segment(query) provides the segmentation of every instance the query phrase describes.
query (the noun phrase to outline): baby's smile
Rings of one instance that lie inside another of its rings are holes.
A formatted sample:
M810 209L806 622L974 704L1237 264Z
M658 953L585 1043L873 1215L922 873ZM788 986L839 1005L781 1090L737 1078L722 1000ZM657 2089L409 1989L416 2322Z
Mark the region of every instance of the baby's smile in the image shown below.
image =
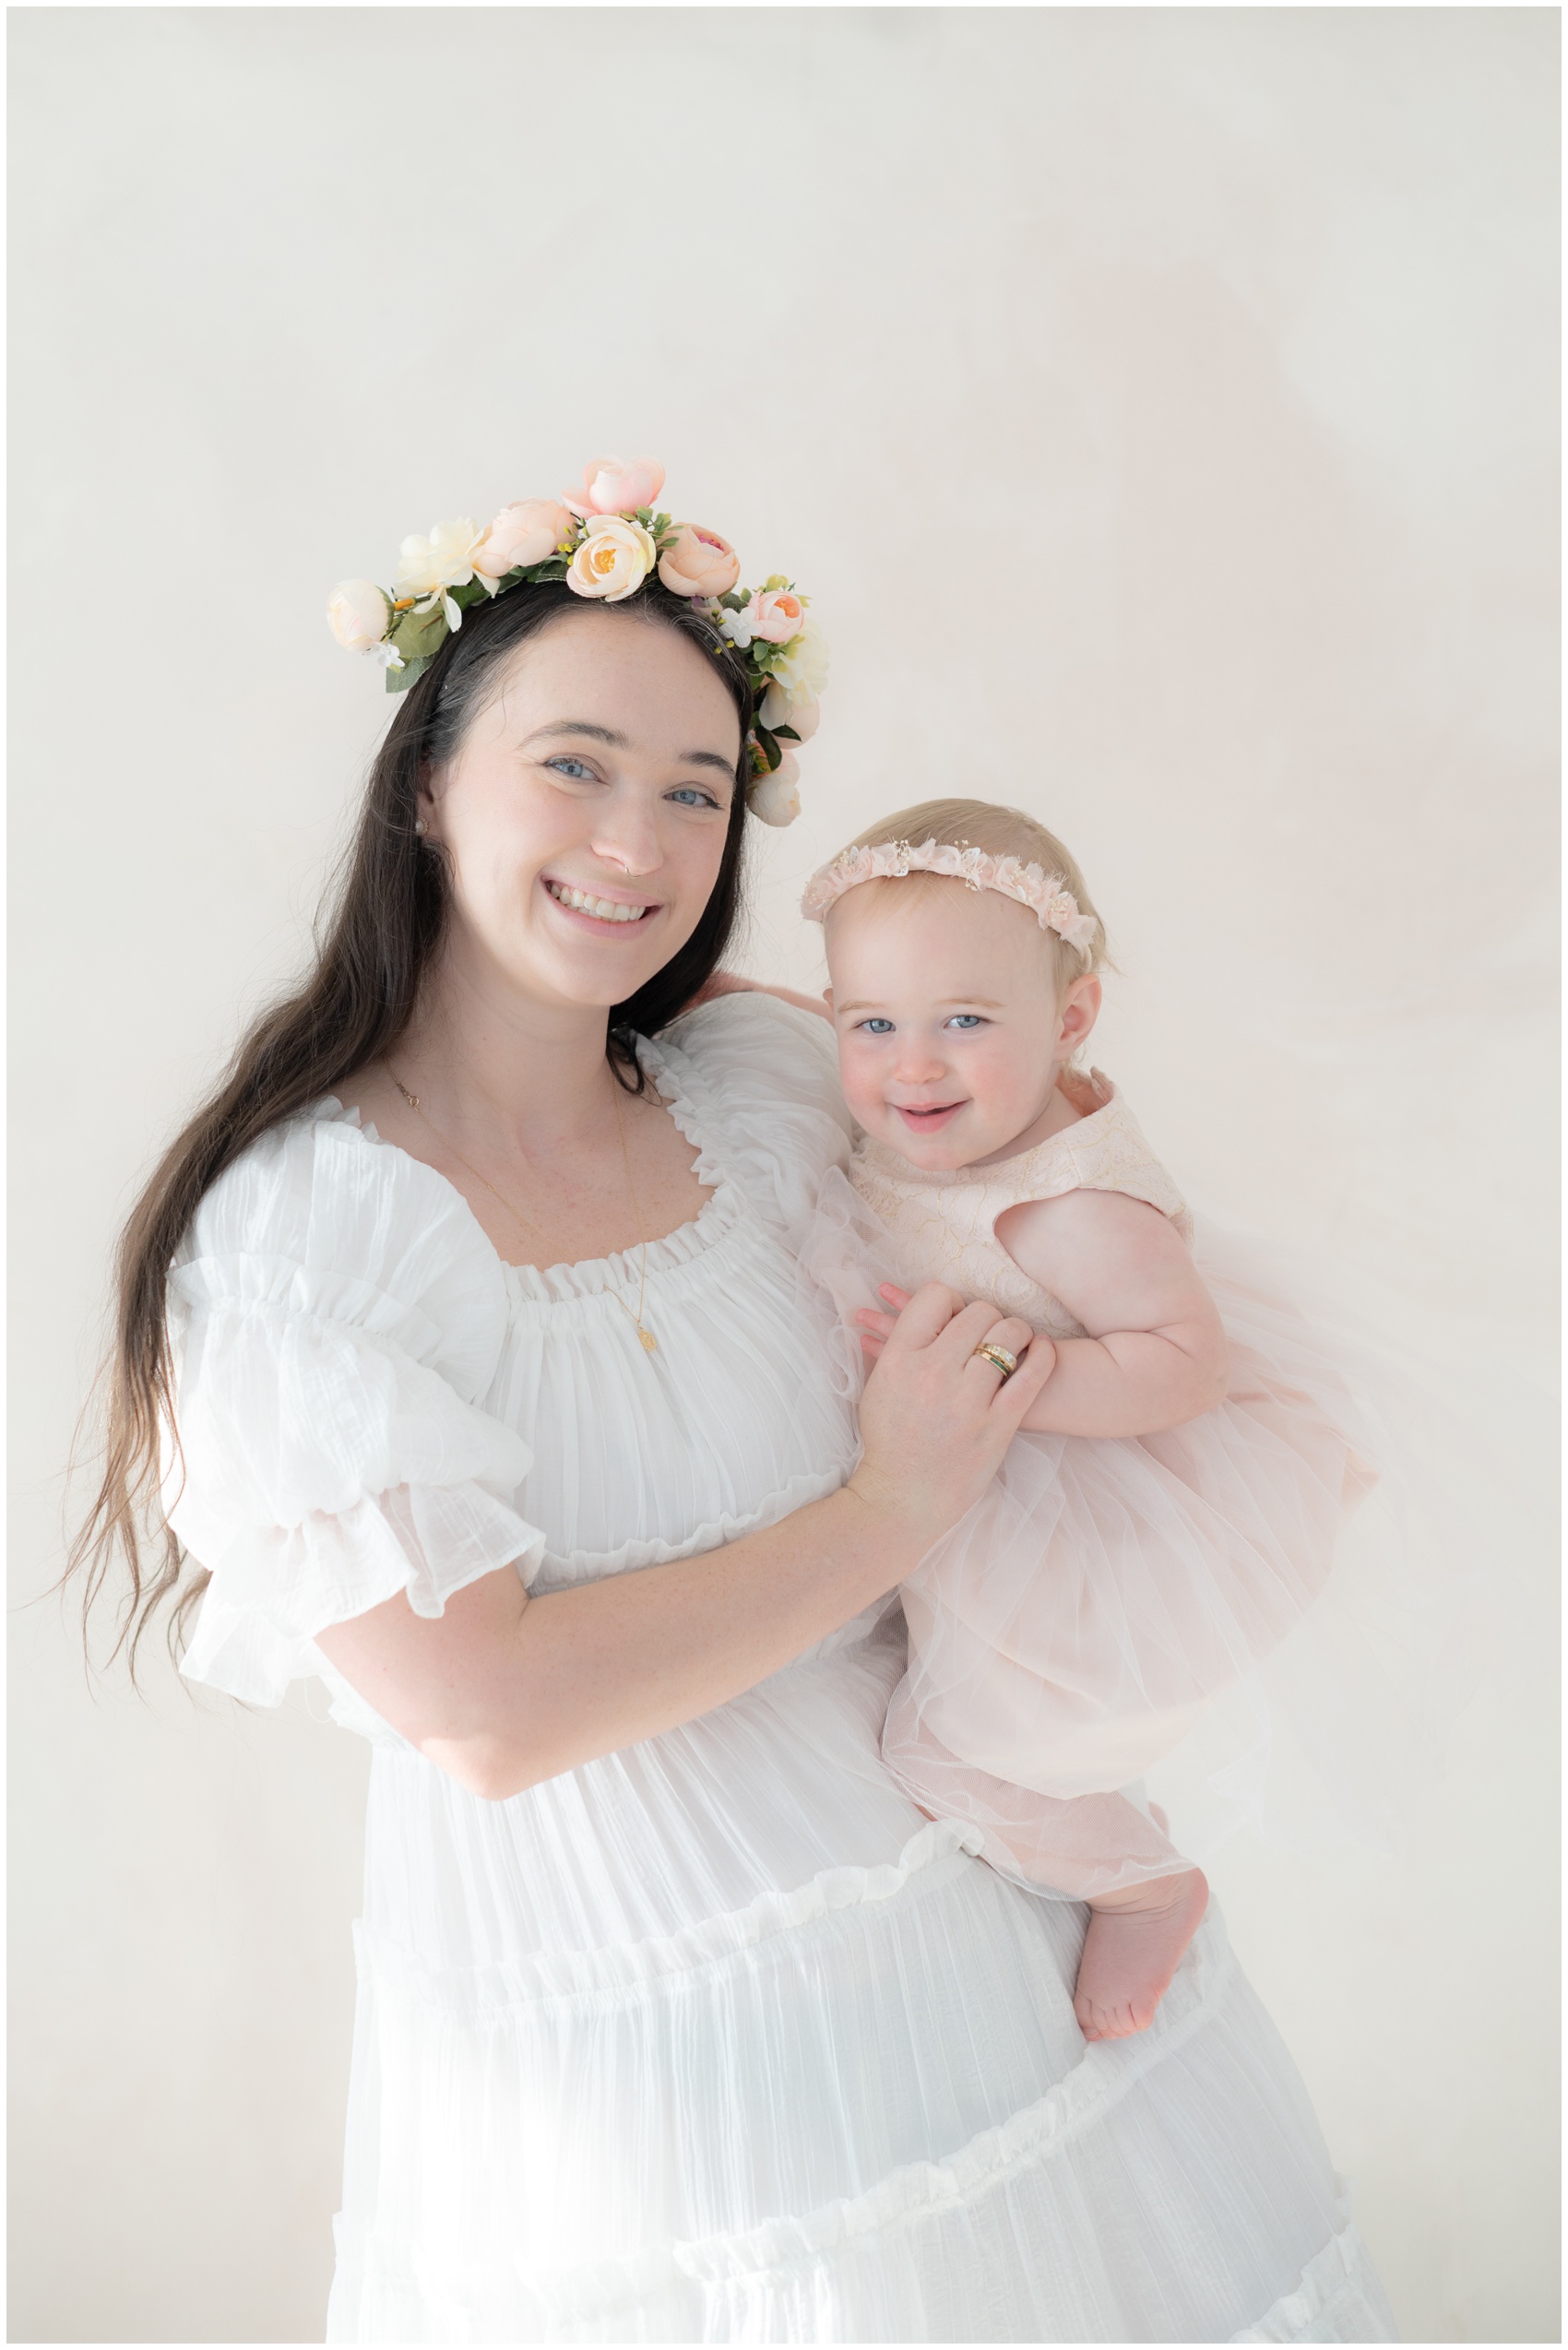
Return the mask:
M916 1106L898 1104L889 1105L914 1133L927 1133L939 1131L968 1105L964 1098L941 1104Z

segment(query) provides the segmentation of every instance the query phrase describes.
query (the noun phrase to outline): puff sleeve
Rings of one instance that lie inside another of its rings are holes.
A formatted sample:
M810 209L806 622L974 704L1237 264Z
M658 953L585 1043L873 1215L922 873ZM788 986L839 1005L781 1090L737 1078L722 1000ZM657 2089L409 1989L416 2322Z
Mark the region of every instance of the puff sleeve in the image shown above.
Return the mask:
M183 1544L212 1575L183 1671L253 1703L279 1703L291 1679L325 1670L315 1635L404 1590L416 1614L438 1617L451 1594L499 1567L536 1570L544 1537L517 1514L512 1501L532 1461L527 1442L480 1406L498 1364L508 1322L505 1271L462 1199L433 1170L370 1136L329 1105L263 1135L206 1195L171 1273L169 1314L175 1363L175 1425L166 1461L165 1512Z
M855 1129L839 1087L836 1037L831 1022L773 996L750 991L728 993L682 1015L658 1040L668 1068L691 1097L698 1128L721 1133L724 1166L754 1210L792 1250L797 1250L814 1212L823 1178L829 1168L846 1169Z

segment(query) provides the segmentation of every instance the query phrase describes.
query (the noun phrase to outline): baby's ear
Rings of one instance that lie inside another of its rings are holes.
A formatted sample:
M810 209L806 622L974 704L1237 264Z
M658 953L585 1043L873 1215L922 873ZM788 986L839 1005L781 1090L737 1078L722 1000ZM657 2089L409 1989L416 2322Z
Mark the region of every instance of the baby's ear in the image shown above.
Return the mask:
M1085 974L1072 983L1063 1001L1059 1031L1062 1040L1074 1049L1085 1042L1094 1027L1101 1005L1102 992L1101 983L1097 976Z

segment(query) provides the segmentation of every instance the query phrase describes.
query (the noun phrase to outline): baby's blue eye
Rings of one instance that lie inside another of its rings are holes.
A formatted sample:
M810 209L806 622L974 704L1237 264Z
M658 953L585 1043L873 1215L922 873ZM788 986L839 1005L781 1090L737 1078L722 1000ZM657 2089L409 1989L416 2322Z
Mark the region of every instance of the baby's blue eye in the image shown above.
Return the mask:
M985 1024L981 1015L958 1015L953 1016L947 1025L963 1029L974 1028Z
M892 1032L894 1024L886 1018L877 1016L867 1019L859 1024L865 1032L875 1035L885 1035Z

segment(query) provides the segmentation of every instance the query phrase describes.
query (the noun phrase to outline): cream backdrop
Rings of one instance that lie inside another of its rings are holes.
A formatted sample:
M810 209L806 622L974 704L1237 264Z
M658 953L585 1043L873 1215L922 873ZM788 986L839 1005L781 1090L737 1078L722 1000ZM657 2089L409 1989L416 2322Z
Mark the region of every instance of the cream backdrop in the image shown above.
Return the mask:
M387 711L377 672L332 647L321 609L337 577L387 574L401 533L561 485L596 450L661 456L674 504L810 589L835 663L797 826L756 839L750 969L820 984L794 900L807 870L886 806L955 789L1023 801L1066 836L1108 916L1120 965L1098 1050L1192 1192L1336 1257L1377 1318L1417 1347L1463 1404L1495 1534L1486 1566L1525 1625L1464 1719L1415 1847L1398 1869L1286 1864L1238 1841L1214 1872L1236 1942L1301 2063L1410 2339L1556 2340L1553 1628L1545 1461L1551 1354L1556 12L1542 10L23 9L14 13L14 902L13 2340L318 2339L348 2059L364 1751L302 1692L279 1715L192 1701L157 1668L142 1703L114 1675L92 1690L46 1584L59 1563L60 1466L97 1342L110 1238L152 1157L223 1059L242 1017L301 962L314 901Z

